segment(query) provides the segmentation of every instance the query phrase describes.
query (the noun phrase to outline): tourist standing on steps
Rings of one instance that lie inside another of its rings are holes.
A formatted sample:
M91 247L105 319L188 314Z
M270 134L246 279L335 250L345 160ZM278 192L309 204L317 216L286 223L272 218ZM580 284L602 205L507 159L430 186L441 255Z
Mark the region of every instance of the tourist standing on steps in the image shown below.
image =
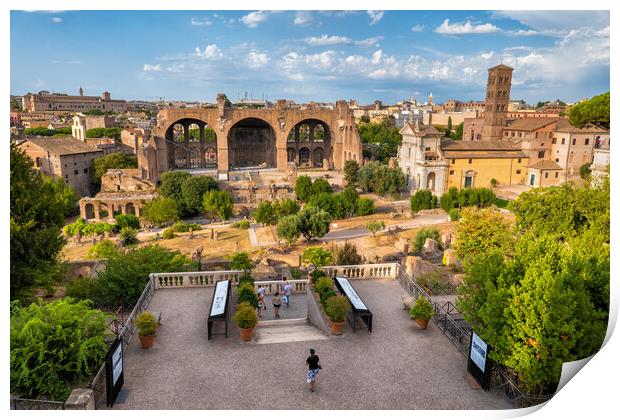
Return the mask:
M318 355L315 354L315 350L311 348L310 351L310 356L306 360L306 365L308 366L307 377L307 382L309 385L310 392L314 392L314 389L316 378L321 368Z
M283 287L285 298L285 302L287 305L288 308L290 305L290 300L292 295L292 291L293 289L291 284L287 281L286 280L284 287Z
M276 292L272 301L272 303L274 307L275 313L275 317L276 319L280 318L280 314L279 313L282 300L280 296L279 292Z
M262 309L266 309L266 304L264 299L265 293L265 287L262 285L260 285L257 292L258 300L258 316L262 318Z

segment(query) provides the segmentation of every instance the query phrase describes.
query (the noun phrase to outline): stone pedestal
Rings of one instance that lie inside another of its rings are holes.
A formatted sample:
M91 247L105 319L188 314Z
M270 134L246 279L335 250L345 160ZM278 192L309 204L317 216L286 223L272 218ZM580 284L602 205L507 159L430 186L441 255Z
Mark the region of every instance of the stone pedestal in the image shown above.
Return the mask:
M94 390L87 388L77 388L72 391L70 395L65 402L65 410L95 410L95 403Z

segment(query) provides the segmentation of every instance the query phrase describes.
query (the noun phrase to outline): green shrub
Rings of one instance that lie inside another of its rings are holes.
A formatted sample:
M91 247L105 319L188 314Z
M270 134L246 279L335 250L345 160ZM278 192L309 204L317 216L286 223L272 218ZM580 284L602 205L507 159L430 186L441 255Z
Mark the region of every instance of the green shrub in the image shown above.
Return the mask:
M327 250L323 248L319 247L308 247L304 249L302 256L302 260L304 263L308 263L312 264L316 267L326 266L333 262L333 258L331 253Z
M332 278L326 276L324 277L318 278L315 282L315 290L320 296L324 293L329 290L333 290L334 286L334 282Z
M105 315L101 311L92 309L89 301L75 301L69 297L45 304L41 301L22 308L16 301L11 304L10 319L10 389L13 394L28 398L64 401L70 394L72 387L89 379L96 373L108 349L105 339L108 331Z
M451 221L458 221L460 216L459 215L459 209L455 208L453 208L449 210L449 216Z
M162 238L165 240L172 239L175 237L174 228L167 228L163 230L162 234Z
M203 207L206 212L216 216L223 220L228 220L232 216L234 207L231 194L227 191L211 190L204 194L203 203Z
M437 241L440 249L442 245L439 231L435 228L431 227L426 227L417 232L414 238L413 243L413 248L414 252L422 252L423 247L425 242L428 237Z
M313 195L317 195L323 193L332 193L332 188L328 181L322 178L318 178L313 181L312 186L312 193Z
M163 226L170 223L175 222L179 219L180 215L179 207L174 199L165 197L160 197L145 203L142 212L142 218L148 222L158 226Z
M327 277L327 274L323 271L319 270L315 270L310 273L310 277L313 283L316 283L318 279L319 279L322 277Z
M320 294L319 297L320 303L323 308L325 308L326 304L328 299L334 296L336 296L336 294L334 290L327 290Z
M356 208L355 213L358 216L362 216L369 215L374 213L374 202L372 199L366 198L359 198L356 204Z
M254 268L254 263L246 252L236 252L231 256L230 261L230 270L241 270L248 271Z
M365 192L374 192L381 195L390 195L398 193L405 185L405 175L399 167L389 167L378 162L373 161L361 167L359 171L359 187Z
M258 306L258 298L254 288L253 284L246 282L239 284L237 291L237 303L247 302L255 308L259 307Z
M353 265L362 264L363 260L362 256L358 252L356 246L346 241L344 245L335 249L334 254L336 265Z
M411 210L414 214L423 209L433 209L437 207L437 196L433 195L431 191L427 190L419 190L411 197L410 202Z
M591 164L590 163L586 163L582 165L579 170L580 176L584 180L590 176L591 172L592 172L590 168Z
M118 252L118 247L115 242L105 239L93 245L92 245L88 252L87 256L91 259L108 258Z
M255 327L258 321L255 309L252 305L246 302L243 302L238 305L236 310L232 317L233 321L237 324L239 328L246 329Z
M64 232L67 236L71 237L79 233L83 236L87 236L94 235L92 236L102 235L106 232L112 232L116 226L106 222L94 223L87 223L84 219L80 217L75 222L64 227Z
M495 187L496 185L497 187L498 183L497 179L493 178L490 181L491 186Z
M121 242L123 246L132 245L138 243L137 235L138 231L135 229L129 227L126 227L122 228L119 235L120 237Z
M348 300L345 296L333 296L326 300L325 309L326 314L332 322L343 322L346 316L346 314L351 308L350 304Z
M244 219L240 221L233 224L232 227L236 228L245 229L249 229L250 225L250 222L246 219Z
M252 286L254 285L254 281L255 281L251 274L247 272L244 273L244 274L239 277L238 283L238 287L240 287L244 284L249 284Z
M200 230L202 228L200 224L189 223L182 221L180 221L175 223L172 227L173 231L182 233L189 232L191 228L191 230L196 231Z
M143 337L156 335L156 332L158 327L158 323L154 315L151 312L145 311L138 315L134 321L134 323L138 330L138 334Z
M415 304L411 307L410 314L412 319L424 320L428 320L433 317L435 313L433 305L423 296L416 300Z
M373 237L381 230L385 229L385 223L382 221L371 221L366 224L366 229L372 233Z
M119 231L126 227L136 229L140 229L140 222L138 217L133 214L121 214L115 216L115 224L116 222L115 230Z
M440 206L444 211L449 212L453 208L458 207L459 201L459 190L455 187L451 187L441 196L440 201Z
M300 279L304 278L304 274L300 269L296 268L291 268L291 275L293 279Z
M306 202L313 195L312 184L312 180L307 176L303 175L297 177L295 187L295 193L298 200L302 202Z

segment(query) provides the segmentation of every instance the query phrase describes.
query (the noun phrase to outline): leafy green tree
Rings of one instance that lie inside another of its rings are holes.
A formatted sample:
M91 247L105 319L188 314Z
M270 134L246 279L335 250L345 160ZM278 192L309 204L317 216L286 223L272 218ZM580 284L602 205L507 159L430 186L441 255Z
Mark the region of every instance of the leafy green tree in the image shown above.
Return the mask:
M119 234L122 245L125 246L132 245L138 243L137 234L138 230L130 227L124 227L120 230L120 234Z
M590 163L586 163L581 166L579 171L580 175L581 178L585 180L589 177L592 171L591 172L590 165L591 167Z
M418 190L410 199L410 205L412 213L416 213L421 210L426 209L432 209L436 208L437 204L437 197L429 190Z
M120 142L121 134L121 128L115 127L110 128L94 128L86 130L86 138L98 138L105 137L112 138Z
M332 193L332 188L328 181L322 178L317 178L312 184L312 195L317 195L323 193Z
M110 169L117 169L136 168L138 167L137 158L135 155L131 155L120 152L116 152L92 160L90 173L91 175L91 182L95 188L95 191L99 191L101 187L101 177Z
M254 211L253 216L257 222L266 225L272 225L277 224L279 219L274 206L271 201L262 201L258 206L256 210Z
M162 196L173 199L177 204L181 218L189 216L189 211L186 206L183 198L182 187L183 182L193 177L190 173L181 171L170 171L164 173L161 177L159 191Z
M234 207L231 194L227 191L212 190L204 194L203 202L204 210L209 213L216 215L223 220L228 220L232 216Z
M369 162L369 163L361 167L359 173L360 178L359 183L360 188L365 192L374 192L381 195L394 194L398 193L405 186L405 176L400 168L391 168L378 162Z
M129 227L135 229L140 229L140 222L138 217L133 214L121 214L115 216L116 230L120 230L126 227Z
M72 135L72 131L71 127L67 127L58 129L50 129L46 127L36 127L34 128L28 128L24 130L24 134L28 136L38 136L49 137L60 136L64 137Z
M254 268L255 264L254 263L246 252L236 252L231 256L230 261L230 270L240 270L249 271Z
M142 218L153 225L162 226L178 221L180 216L178 207L176 203L172 198L164 197L160 197L145 203L145 204L142 210Z
M183 202L184 213L183 217L193 216L199 214L203 209L203 196L209 191L218 189L217 184L214 179L208 176L199 176L195 177L193 176L183 180L181 183L181 195Z
M108 349L105 341L107 334L107 323L105 315L101 311L91 309L89 301L76 302L68 297L48 303L38 302L22 308L17 301L11 304L10 327L10 383L11 393L28 398L63 401L69 396L72 387L92 377L97 371Z
M606 129L610 129L610 92L609 92L596 96L588 100L579 103L571 107L569 111L569 120L570 124L576 127L581 128L588 124L592 124Z
M374 213L374 202L372 199L366 198L359 198L356 204L355 214L358 216L362 216L369 215Z
M335 248L334 253L334 257L336 265L357 265L363 263L363 258L359 254L355 245L345 241L345 243L343 246Z
M366 224L366 229L372 233L373 237L377 234L376 233L384 229L385 229L385 223L382 221L371 221Z
M52 181L46 181L40 173L32 168L33 162L25 153L12 144L10 151L10 299L29 299L34 288L49 285L60 278L61 272L57 257L65 243L61 234L68 203L66 195L59 192L58 186Z
M343 171L344 173L344 178L346 182L347 186L357 187L356 186L359 180L359 173L360 167L358 162L354 160L346 160Z
M451 139L456 140L462 140L463 138L463 131L464 123L459 123L461 124L458 124L455 130L450 133L450 135Z
M281 218L277 225L276 231L279 238L283 239L287 242L289 246L296 242L301 235L300 226L300 218L296 215L289 215Z
M299 201L303 202L307 202L312 195L313 195L313 191L312 187L313 185L312 180L307 176L303 175L296 178L295 193Z
M301 233L306 239L308 241L315 237L324 237L329 231L329 227L331 220L328 213L315 207L307 207L298 212L299 222L299 229Z
M302 257L302 261L313 265L316 267L321 267L326 266L333 263L333 257L331 253L327 250L323 248L319 247L307 247L303 252Z
M332 216L332 218L337 211L336 208L336 203L335 196L331 193L325 192L314 194L308 201L308 206L315 207L319 209L323 210Z
M465 265L478 255L483 254L491 250L500 250L505 255L512 255L514 242L512 238L512 229L510 225L504 217L498 210L490 208L481 209L471 208L465 208L460 211L461 217L457 227L455 247L456 253L458 257Z
M87 257L93 259L106 258L106 259L118 252L118 247L115 242L105 239L91 246L88 252Z
M378 146L377 151L377 159L383 163L387 163L390 157L395 157L402 140L398 128L390 126L387 122L377 124L368 123L358 126L358 129L361 141L365 144L375 144Z
M452 120L450 115L448 118L447 126L446 128L448 133L451 133L452 131Z
M59 205L62 207L64 216L68 217L75 213L77 209L77 203L79 198L74 189L63 181L61 178L54 180L51 178L43 175L44 182L52 184L59 201Z
M284 217L284 216L296 214L300 209L299 204L295 201L289 198L287 198L280 201L275 201L274 206L275 212L278 218Z
M458 188L454 187L450 187L440 198L440 206L444 211L449 212L450 210L459 206L459 192Z
M135 304L142 293L151 273L179 272L195 270L196 266L188 257L177 251L172 251L158 245L152 245L144 247L135 248L126 253L117 253L110 256L107 261L106 270L99 272L95 279L86 279L86 284L80 288L68 288L67 293L72 297L89 299L100 305L117 306L122 300L126 307Z

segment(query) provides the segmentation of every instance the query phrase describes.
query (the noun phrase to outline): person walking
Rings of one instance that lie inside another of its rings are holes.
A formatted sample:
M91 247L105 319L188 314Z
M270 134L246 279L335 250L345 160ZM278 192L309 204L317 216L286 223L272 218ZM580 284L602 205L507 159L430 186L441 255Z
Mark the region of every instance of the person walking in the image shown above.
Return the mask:
M278 319L280 318L280 313L279 313L282 300L279 292L276 292L272 301L272 303L274 307L275 314L275 318Z
M262 310L265 309L266 311L266 306L264 298L265 294L265 289L264 285L260 285L257 292L258 300L258 316L262 318Z
M285 299L286 300L284 300L288 308L290 305L290 300L292 296L292 291L293 289L291 284L287 281L286 281L283 288Z
M306 364L308 368L307 375L307 382L309 385L310 392L314 392L316 378L321 368L318 355L315 354L315 350L311 348L310 350L310 356L306 360Z

